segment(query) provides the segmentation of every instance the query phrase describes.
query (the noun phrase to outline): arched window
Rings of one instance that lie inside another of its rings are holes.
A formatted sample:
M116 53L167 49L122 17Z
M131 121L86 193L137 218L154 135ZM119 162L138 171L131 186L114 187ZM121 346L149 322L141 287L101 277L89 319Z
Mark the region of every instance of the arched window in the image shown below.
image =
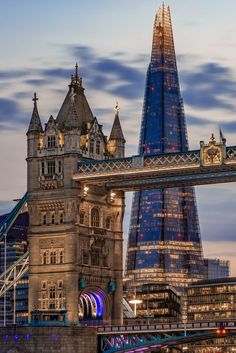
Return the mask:
M64 215L62 211L60 214L60 216L59 221L61 225L64 221Z
M85 222L85 213L84 212L80 212L79 217L79 223L83 225Z
M100 219L99 210L97 208L93 208L91 211L91 226L94 227L100 227Z
M59 257L59 263L62 263L60 264L64 263L64 254L63 249L61 252L60 250Z
M100 141L96 141L96 154L100 154Z
M46 251L44 251L43 256L43 264L47 264L47 255Z
M45 165L43 161L41 164L41 170L43 176L45 173Z
M50 263L52 264L56 264L56 252L54 251L53 250L50 254Z
M91 139L90 142L90 153L93 154L94 152L94 140Z
M56 214L52 213L51 218L51 224L55 224L55 215Z
M111 229L111 217L107 217L106 220L105 228L107 229Z
M47 218L46 214L43 214L42 222L45 226L47 222Z

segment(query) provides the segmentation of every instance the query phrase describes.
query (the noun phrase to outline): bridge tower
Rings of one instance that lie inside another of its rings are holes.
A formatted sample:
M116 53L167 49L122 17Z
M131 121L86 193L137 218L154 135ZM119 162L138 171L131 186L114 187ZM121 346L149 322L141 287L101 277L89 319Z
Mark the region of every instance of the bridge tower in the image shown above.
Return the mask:
M112 148L102 130L102 126L93 115L84 93L82 79L78 74L78 65L72 77L67 95L55 120L51 115L43 130L38 110L36 93L33 98L34 106L33 111L27 134L28 147L27 152L28 180L29 236L29 317L31 321L36 319L45 320L61 320L66 317L68 324L76 324L80 321L97 320L107 321L116 320L119 324L122 320L122 226L124 211L124 196L122 191L112 192L99 185L89 187L85 184L77 184L71 179L77 170L78 164L82 159L104 159L112 157L124 157L124 148L125 140L120 138L122 133L117 110L114 121L115 126L119 125L119 136L113 136Z

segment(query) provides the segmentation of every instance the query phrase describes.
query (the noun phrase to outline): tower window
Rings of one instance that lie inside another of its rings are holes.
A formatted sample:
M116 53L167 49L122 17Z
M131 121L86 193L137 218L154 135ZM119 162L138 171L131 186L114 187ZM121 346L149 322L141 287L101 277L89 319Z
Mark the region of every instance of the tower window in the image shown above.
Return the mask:
M45 250L42 257L42 264L47 264L47 253Z
M100 154L100 141L96 141L96 154Z
M58 163L58 173L61 174L62 172L62 163L60 160Z
M111 219L112 218L108 217L106 219L106 229L111 229Z
M84 212L80 212L79 217L79 222L80 224L84 224L85 222L85 213Z
M90 142L90 153L93 154L94 152L94 140L91 139Z
M51 175L55 174L55 161L48 161L48 166L47 164L48 168L48 174Z
M59 256L59 262L60 264L64 263L64 252L62 251L60 251Z
M89 265L89 252L84 250L83 253L83 260L82 260L84 265Z
M43 161L41 164L41 170L43 176L45 173L45 165Z
M51 216L51 224L55 224L55 215L54 212Z
M42 220L42 224L46 225L47 223L47 218L46 214L43 214Z
M96 248L92 250L91 255L91 265L94 266L99 266L100 264L100 250L97 248Z
M93 208L91 212L91 226L94 227L100 227L100 219L99 210L97 208Z
M51 135L49 136L48 137L48 148L52 148L56 146L56 139L55 135Z
M64 215L62 211L60 214L59 220L60 224L64 223Z
M50 263L52 264L56 264L56 252L54 251L53 250L50 254Z

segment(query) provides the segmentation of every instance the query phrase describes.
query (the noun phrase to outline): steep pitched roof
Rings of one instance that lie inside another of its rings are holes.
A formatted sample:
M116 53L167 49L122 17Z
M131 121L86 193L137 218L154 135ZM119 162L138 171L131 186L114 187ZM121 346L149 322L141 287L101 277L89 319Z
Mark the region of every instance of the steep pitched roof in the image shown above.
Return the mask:
M43 130L39 114L37 106L37 101L38 99L35 92L34 94L34 98L32 99L34 103L33 111L32 114L29 126L27 133L32 132L43 132Z
M121 141L126 142L124 137L120 122L118 111L117 111L115 115L114 121L111 132L109 139L110 140L123 140Z
M71 83L69 86L69 90L62 105L57 117L56 120L60 129L63 129L69 113L71 114L71 105L73 101L74 108L73 119L75 125L75 120L77 120L76 124L80 129L84 123L91 122L93 121L93 115L84 93L84 89L82 85L82 78L78 76L78 67L76 64L76 71L74 77L72 74Z

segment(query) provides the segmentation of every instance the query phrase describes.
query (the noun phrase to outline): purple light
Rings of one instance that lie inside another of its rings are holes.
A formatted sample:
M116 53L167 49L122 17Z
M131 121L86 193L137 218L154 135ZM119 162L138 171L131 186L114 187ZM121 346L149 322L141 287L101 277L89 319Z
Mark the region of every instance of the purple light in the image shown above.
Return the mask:
M28 334L30 333L26 334L26 340L30 340L30 334Z
M8 334L7 336L6 334L5 339L8 340L9 338Z
M56 340L57 336L56 338L56 334L52 334L52 339L55 340Z
M14 340L18 340L19 337L16 333L14 336Z

